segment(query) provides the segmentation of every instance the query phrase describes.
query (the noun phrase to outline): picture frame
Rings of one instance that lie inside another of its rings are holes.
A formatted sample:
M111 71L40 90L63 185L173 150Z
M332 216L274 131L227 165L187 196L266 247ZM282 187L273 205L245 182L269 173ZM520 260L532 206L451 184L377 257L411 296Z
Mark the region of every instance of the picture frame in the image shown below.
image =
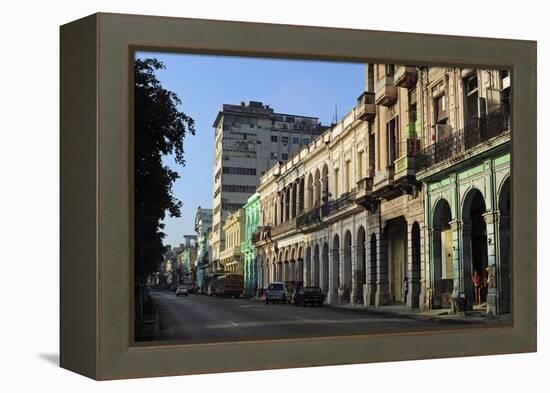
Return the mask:
M60 346L61 367L98 380L285 368L529 352L536 351L537 326L536 269L536 42L528 41L330 28L99 13L62 26L60 30L61 161ZM132 257L133 253L132 183L132 96L133 54L138 50L307 59L510 69L512 79L512 202L511 225L512 285L511 324L507 326L352 336L193 344L159 343L135 345L133 339Z

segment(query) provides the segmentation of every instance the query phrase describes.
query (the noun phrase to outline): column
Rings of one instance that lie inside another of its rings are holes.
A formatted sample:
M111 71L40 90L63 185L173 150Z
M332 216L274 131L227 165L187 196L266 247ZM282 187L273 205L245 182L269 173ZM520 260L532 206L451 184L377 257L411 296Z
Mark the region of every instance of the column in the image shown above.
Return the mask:
M327 197L325 193L324 192L324 180L321 178L319 182L319 188L320 188L318 197L319 199L319 205L321 205L324 203L322 199Z
M492 315L498 314L499 296L497 288L497 277L496 254L497 250L496 245L496 214L493 210L482 214L486 224L487 240L488 269L487 284L487 314Z

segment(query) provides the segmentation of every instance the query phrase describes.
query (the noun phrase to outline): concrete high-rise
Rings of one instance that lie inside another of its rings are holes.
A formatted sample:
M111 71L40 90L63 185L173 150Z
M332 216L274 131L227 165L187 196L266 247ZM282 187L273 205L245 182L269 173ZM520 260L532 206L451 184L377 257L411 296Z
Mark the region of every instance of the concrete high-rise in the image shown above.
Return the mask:
M250 196L255 193L260 178L271 167L278 162L287 160L302 147L309 144L328 127L321 126L318 118L306 116L277 113L267 105L256 101L251 101L246 104L242 101L240 105L224 104L218 113L213 125L215 129L214 190L213 201L212 252L211 260L218 271L225 268L219 264L220 253L225 247L223 225L228 215L242 207Z

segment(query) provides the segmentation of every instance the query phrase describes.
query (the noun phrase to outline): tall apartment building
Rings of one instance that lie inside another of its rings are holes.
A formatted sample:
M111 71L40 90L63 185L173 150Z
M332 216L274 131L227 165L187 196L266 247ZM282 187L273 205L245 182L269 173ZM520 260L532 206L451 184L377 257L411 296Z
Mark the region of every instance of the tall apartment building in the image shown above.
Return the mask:
M220 254L225 248L223 226L228 215L242 207L250 196L255 193L260 177L271 167L278 162L288 160L290 156L323 132L327 127L322 126L316 117L275 113L273 109L261 102L251 101L246 104L242 101L240 105L224 104L214 120L215 136L214 186L213 207L212 260L217 271L223 269L219 262Z

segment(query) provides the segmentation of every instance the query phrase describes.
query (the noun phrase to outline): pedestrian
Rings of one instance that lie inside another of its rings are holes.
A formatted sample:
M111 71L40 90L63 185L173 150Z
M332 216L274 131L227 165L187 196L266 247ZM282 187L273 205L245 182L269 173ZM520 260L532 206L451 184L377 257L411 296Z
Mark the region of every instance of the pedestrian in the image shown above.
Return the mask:
M403 281L403 285L404 301L405 305L407 302L407 298L409 289L409 285L408 278L406 275Z
M474 300L478 305L481 304L481 291L482 279L480 275L478 274L477 270L474 270L474 274L472 276L472 282L474 286L474 292L475 298Z

